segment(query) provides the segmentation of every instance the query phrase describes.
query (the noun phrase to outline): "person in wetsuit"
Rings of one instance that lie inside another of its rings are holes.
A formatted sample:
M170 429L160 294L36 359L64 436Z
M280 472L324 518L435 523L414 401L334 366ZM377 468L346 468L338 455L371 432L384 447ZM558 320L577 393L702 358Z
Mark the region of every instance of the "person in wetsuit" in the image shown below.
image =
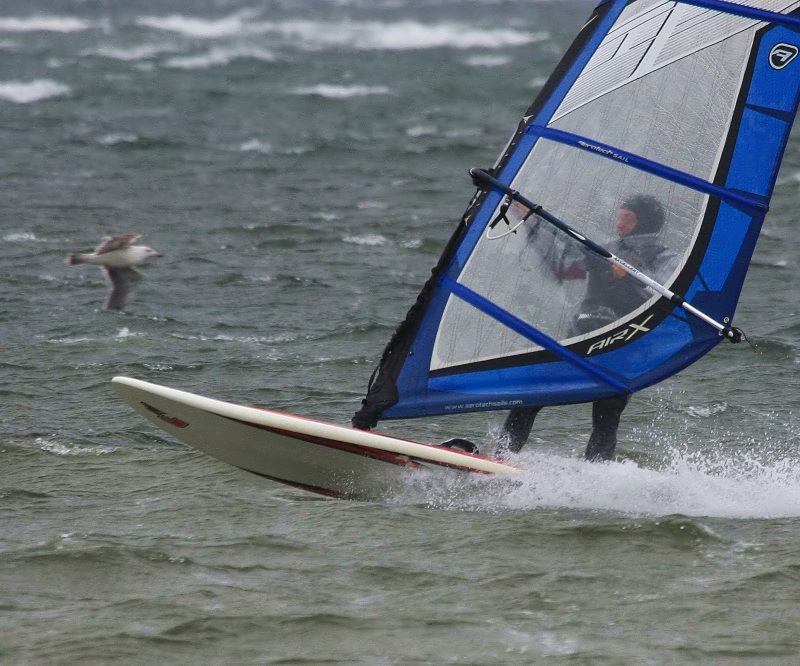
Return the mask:
M644 303L652 294L644 285L615 264L608 262L589 266L578 258L574 261L569 261L570 252L566 251L562 255L558 267L552 267L559 280L586 278L587 284L579 314L573 324L573 335L589 332L610 323ZM648 275L663 279L669 276L677 265L675 255L664 246L659 237L665 218L664 208L657 199L649 195L637 194L625 200L618 210L615 225L619 238L608 245L607 249ZM617 395L594 401L592 409L592 430L585 452L586 461L608 461L614 454L620 417L628 402L629 395ZM541 406L512 408L504 424L497 455L520 451L526 442Z

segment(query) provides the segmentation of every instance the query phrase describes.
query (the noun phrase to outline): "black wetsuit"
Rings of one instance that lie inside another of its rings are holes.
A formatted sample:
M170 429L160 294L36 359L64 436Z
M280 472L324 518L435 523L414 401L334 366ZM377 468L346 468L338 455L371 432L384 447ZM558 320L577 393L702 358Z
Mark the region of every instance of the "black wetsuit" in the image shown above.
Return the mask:
M589 332L610 323L644 303L653 294L641 282L629 275L615 277L611 262L595 262L590 268L580 261L569 262L570 252L564 252L560 257L560 267L552 267L560 279L587 278L585 297L581 304L580 313L573 324L573 335ZM615 255L624 258L628 263L657 278L667 278L676 264L675 256L661 243L658 233L633 233L608 244L607 249ZM613 456L617 442L617 432L621 415L629 399L628 394L612 396L594 401L592 409L592 430L585 452L585 458L590 461L609 460ZM541 406L530 406L511 409L504 426L498 453L519 452L526 442ZM613 301L609 301L609 294L613 294Z

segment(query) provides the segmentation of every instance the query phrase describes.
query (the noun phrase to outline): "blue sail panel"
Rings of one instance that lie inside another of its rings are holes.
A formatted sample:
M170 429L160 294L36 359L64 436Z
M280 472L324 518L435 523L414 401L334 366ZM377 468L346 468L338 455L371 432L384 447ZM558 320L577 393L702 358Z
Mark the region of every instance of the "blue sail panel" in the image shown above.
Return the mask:
M355 423L370 425L379 418L402 418L445 413L580 402L641 390L689 366L729 335L738 299L771 195L800 97L800 0L693 1L611 0L600 4L520 123L500 158L486 177L476 179L479 188L425 288L385 352Z

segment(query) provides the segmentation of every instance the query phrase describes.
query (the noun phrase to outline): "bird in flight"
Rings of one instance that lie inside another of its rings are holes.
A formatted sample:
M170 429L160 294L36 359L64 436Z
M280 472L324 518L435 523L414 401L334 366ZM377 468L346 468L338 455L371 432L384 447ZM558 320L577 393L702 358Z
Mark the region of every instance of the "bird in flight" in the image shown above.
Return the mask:
M67 265L89 264L100 266L106 274L111 285L109 295L105 307L110 310L122 310L126 303L131 292L142 277L141 273L133 267L152 257L159 257L164 256L159 252L147 246L133 244L143 235L138 233L124 233L104 237L100 243L93 252L84 254L73 253L67 254Z

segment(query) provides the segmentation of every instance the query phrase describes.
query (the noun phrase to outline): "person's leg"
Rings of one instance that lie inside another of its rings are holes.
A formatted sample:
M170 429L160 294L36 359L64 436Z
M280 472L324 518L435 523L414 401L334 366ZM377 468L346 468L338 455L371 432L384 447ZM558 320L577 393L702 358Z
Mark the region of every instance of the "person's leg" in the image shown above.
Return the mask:
M497 455L501 456L507 453L518 453L526 443L533 426L534 421L537 415L542 408L538 406L534 407L525 407L513 408L509 413L504 425L497 451Z
M625 395L612 397L598 400L593 403L592 414L592 431L585 452L585 459L589 461L597 461L610 460L613 455L617 442L617 432L621 415L627 404L629 397Z

